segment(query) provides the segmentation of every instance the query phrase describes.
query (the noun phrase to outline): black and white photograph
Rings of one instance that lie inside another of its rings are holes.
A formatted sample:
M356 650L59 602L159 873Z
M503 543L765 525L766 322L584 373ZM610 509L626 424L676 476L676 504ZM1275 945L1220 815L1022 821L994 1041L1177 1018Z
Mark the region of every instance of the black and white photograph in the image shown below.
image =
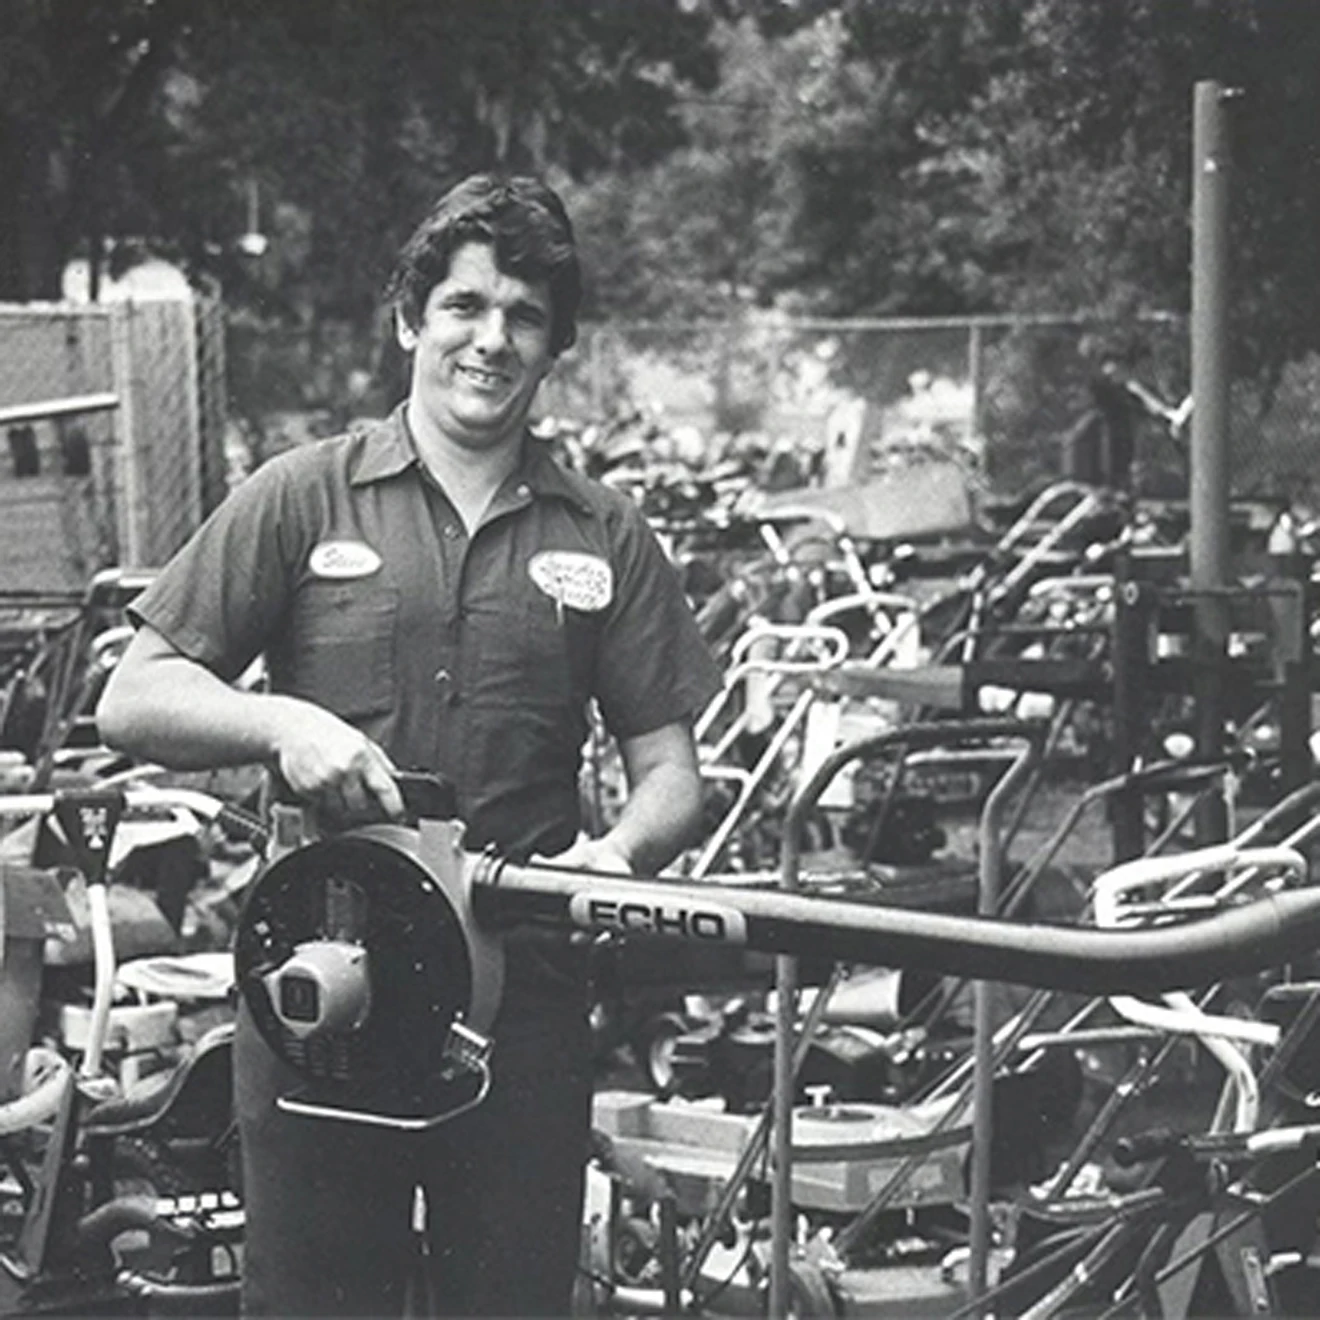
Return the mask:
M1320 841L1320 0L0 0L0 1318L677 1317L855 1320L1199 1320L1320 1317Z

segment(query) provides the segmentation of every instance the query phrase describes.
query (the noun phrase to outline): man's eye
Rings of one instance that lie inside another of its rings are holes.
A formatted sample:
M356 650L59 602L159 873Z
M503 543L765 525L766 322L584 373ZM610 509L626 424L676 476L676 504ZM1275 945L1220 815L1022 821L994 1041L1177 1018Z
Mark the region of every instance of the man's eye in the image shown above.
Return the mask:
M546 322L546 316L539 308L531 307L514 308L511 314L513 320L520 325L535 328L543 326Z

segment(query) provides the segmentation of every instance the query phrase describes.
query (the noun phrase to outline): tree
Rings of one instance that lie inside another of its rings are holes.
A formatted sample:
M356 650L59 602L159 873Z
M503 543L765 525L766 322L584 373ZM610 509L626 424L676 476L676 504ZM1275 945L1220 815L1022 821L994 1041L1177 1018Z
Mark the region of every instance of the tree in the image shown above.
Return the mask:
M10 0L0 41L0 176L7 182L0 194L0 299L58 298L63 264L79 246L98 246L108 212L115 210L111 184L126 164L124 149L137 125L146 117L175 51L188 8L182 0Z
M597 170L623 154L640 160L674 145L680 126L673 112L674 87L708 83L715 67L705 43L710 19L671 0L10 0L10 25L0 41L0 151L16 183L0 216L0 297L53 297L63 264L88 238L137 241L213 270L274 308L361 314L374 295L384 256L437 191L473 165ZM259 179L264 196L292 208L290 223L303 228L298 252L315 276L300 287L289 262L247 291L231 257L251 179Z
M1127 323L1107 343L1177 398L1187 386L1186 336L1132 330L1132 316L1142 308L1188 309L1190 296L1193 86L1212 79L1236 93L1226 108L1233 132L1233 361L1242 416L1265 409L1286 368L1320 346L1320 331L1311 310L1320 291L1320 269L1306 235L1313 226L1320 176L1311 127L1320 111L1313 79L1307 74L1320 54L1320 9L1288 0L1253 0L1247 3L1119 0L1096 7L1040 0L1026 9L1014 62L985 83L960 121L949 147L979 164L970 191L970 225L979 251L999 255L985 270L993 304L1005 309L1079 309ZM1063 421L1055 412L1027 409L1009 428L1022 444Z
M1151 309L1186 311L1190 292L1191 101L1196 82L1212 78L1242 93L1229 108L1234 127L1234 362L1264 404L1286 366L1320 346L1314 307L1320 295L1320 263L1311 234L1320 193L1320 161L1312 142L1320 89L1310 74L1320 57L1320 8L1305 0L1112 0L1089 6L1067 0L843 0L811 11L804 26L774 41L779 100L766 100L759 123L773 176L768 198L773 251L755 263L758 297L794 310L836 315L922 315L1049 311L1112 319L1121 332L1101 335L1097 351L1118 351L1175 396L1186 387L1185 335L1139 328L1134 318ZM1029 449L1063 426L1081 399L1085 366L1072 335L1021 337L997 346L1005 434L994 438ZM1052 376L1051 396L1018 390L1012 381ZM783 57L794 41L810 49L809 58L790 68ZM727 180L740 154L710 144L708 159L728 158ZM779 116L771 107L795 102L810 113Z
M714 374L717 424L732 431L754 426L768 395L775 356L744 340L737 327L749 312L769 307L784 254L784 227L792 213L793 195L785 191L781 155L786 134L812 111L797 94L817 53L816 16L803 5L726 5L712 38L719 57L719 82L712 92L688 91L678 96L683 143L651 163L633 161L567 189L587 257L589 310L614 323L674 322L671 335L649 328L631 337L638 352L663 346L665 357ZM693 322L727 323L727 328L701 328Z

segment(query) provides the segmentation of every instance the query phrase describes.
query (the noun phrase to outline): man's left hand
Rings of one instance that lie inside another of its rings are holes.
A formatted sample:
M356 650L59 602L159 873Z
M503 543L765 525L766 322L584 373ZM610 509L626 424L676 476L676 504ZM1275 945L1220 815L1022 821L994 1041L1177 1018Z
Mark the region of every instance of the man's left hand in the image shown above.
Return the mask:
M630 860L621 848L606 836L594 839L581 834L570 847L558 854L548 857L533 857L533 861L542 861L552 865L600 873L629 875L633 873Z

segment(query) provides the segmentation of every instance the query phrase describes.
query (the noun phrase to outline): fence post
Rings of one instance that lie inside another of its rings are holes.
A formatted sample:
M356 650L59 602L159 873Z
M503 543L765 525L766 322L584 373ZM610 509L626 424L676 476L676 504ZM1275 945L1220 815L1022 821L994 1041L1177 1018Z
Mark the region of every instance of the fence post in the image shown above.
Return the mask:
M112 367L115 391L120 401L115 457L116 495L115 501L116 557L120 564L135 566L141 564L140 505L140 487L138 469L137 434L135 423L136 405L130 340L132 303L124 302L113 305L111 322Z
M971 395L970 414L971 442L979 445L984 434L982 413L984 384L983 329L979 323L973 321L969 326L968 357L967 371Z

